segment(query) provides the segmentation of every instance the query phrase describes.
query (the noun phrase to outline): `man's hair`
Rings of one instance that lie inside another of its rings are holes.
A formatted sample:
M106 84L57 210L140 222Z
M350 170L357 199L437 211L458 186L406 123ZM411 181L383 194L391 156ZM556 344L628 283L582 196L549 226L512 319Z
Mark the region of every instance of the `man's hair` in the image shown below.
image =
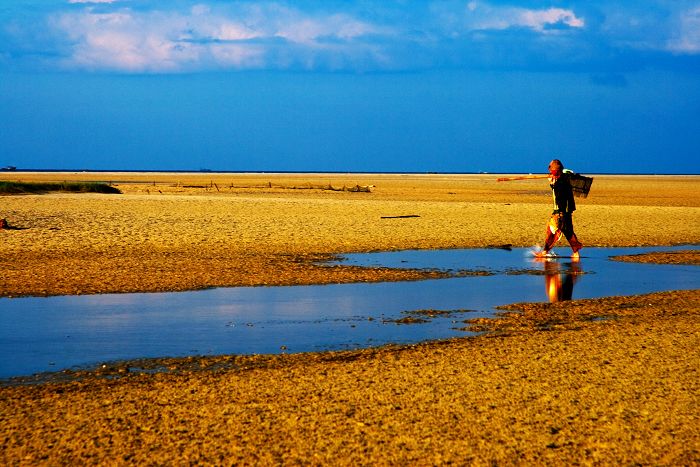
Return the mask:
M564 166L562 163L559 159L554 159L550 162L549 167L556 166L561 170L565 169L564 168Z

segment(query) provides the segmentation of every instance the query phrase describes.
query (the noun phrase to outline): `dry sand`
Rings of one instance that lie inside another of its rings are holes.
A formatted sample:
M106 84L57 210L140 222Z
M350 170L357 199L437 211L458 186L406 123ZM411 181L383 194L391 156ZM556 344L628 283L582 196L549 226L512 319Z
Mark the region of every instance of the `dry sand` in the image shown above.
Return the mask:
M690 291L635 297L524 306L501 319L466 324L490 331L485 337L378 350L283 356L232 357L171 362L171 373L90 375L80 381L0 388L0 460L3 464L132 463L354 464L547 463L691 465L700 463L699 330L700 291ZM407 278L391 270L363 270L313 265L309 261L345 252L418 248L444 248L500 245L529 246L540 241L551 203L545 181L495 182L494 176L128 174L103 174L123 191L123 195L33 195L0 197L0 216L24 230L0 231L1 296L189 289L221 285L314 283ZM586 246L700 244L700 177L596 177L590 197L580 201L574 220L578 236ZM84 179L92 174L15 174L1 178ZM370 193L333 190L345 187L376 185ZM681 261L697 264L697 253L687 252Z
M96 195L56 194L1 197L0 215L22 230L2 232L0 247L0 266L3 271L0 296L179 290L214 286L291 284L393 279L398 275L393 271L361 271L313 266L306 260L346 252L419 248L449 248L499 245L530 246L542 241L551 203L546 180L496 182L495 176L379 175L305 175L129 174L99 174L124 191L124 195ZM598 177L594 181L592 195L580 202L574 220L579 239L587 246L667 245L700 242L700 177ZM93 176L89 174L7 174L3 178L71 180ZM376 185L370 193L317 189L330 186Z

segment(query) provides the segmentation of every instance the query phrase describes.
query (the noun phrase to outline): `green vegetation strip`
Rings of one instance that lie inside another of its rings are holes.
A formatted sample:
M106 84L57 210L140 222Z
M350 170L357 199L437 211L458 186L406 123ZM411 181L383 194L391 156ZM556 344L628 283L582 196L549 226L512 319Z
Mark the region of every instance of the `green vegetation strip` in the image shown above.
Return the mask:
M0 194L41 194L51 192L97 193L114 194L121 194L120 190L105 183L95 182L28 182L0 181Z

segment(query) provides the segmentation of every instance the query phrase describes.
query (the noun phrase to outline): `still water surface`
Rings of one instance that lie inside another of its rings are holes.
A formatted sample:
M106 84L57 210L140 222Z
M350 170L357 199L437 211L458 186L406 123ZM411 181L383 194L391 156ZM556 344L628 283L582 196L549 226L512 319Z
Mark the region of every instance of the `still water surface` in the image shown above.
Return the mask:
M424 250L348 255L343 263L356 265L489 271L492 275L407 282L311 286L222 288L191 292L14 298L0 298L0 378L81 366L88 367L107 361L154 357L199 355L297 352L357 348L393 343L406 343L468 335L461 328L465 319L493 315L495 306L524 301L541 301L635 294L666 290L694 289L700 287L700 268L691 266L652 265L611 261L608 256L667 250L674 248L588 248L578 263L565 258L542 262L534 262L526 249ZM431 319L421 324L399 324L395 321L406 317L408 312L427 309L454 311L451 315Z

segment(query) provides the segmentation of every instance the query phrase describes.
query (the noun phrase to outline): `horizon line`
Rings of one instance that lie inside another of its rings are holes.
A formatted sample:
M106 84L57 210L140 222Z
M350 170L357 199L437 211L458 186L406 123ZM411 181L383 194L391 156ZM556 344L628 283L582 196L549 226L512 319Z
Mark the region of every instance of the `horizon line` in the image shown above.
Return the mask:
M333 174L337 175L341 174L396 175L500 175L514 174L519 175L545 174L545 172L532 172L510 171L499 172L479 171L351 171L286 170L224 170L202 169L84 169L73 169L69 168L59 169L39 169L33 168L21 169L10 166L0 168L0 173L29 173L36 172L59 173L67 172L76 173L172 173L195 174ZM700 173L687 172L683 173L678 172L584 172L590 175L643 175L652 176L656 175L675 176L698 176Z

